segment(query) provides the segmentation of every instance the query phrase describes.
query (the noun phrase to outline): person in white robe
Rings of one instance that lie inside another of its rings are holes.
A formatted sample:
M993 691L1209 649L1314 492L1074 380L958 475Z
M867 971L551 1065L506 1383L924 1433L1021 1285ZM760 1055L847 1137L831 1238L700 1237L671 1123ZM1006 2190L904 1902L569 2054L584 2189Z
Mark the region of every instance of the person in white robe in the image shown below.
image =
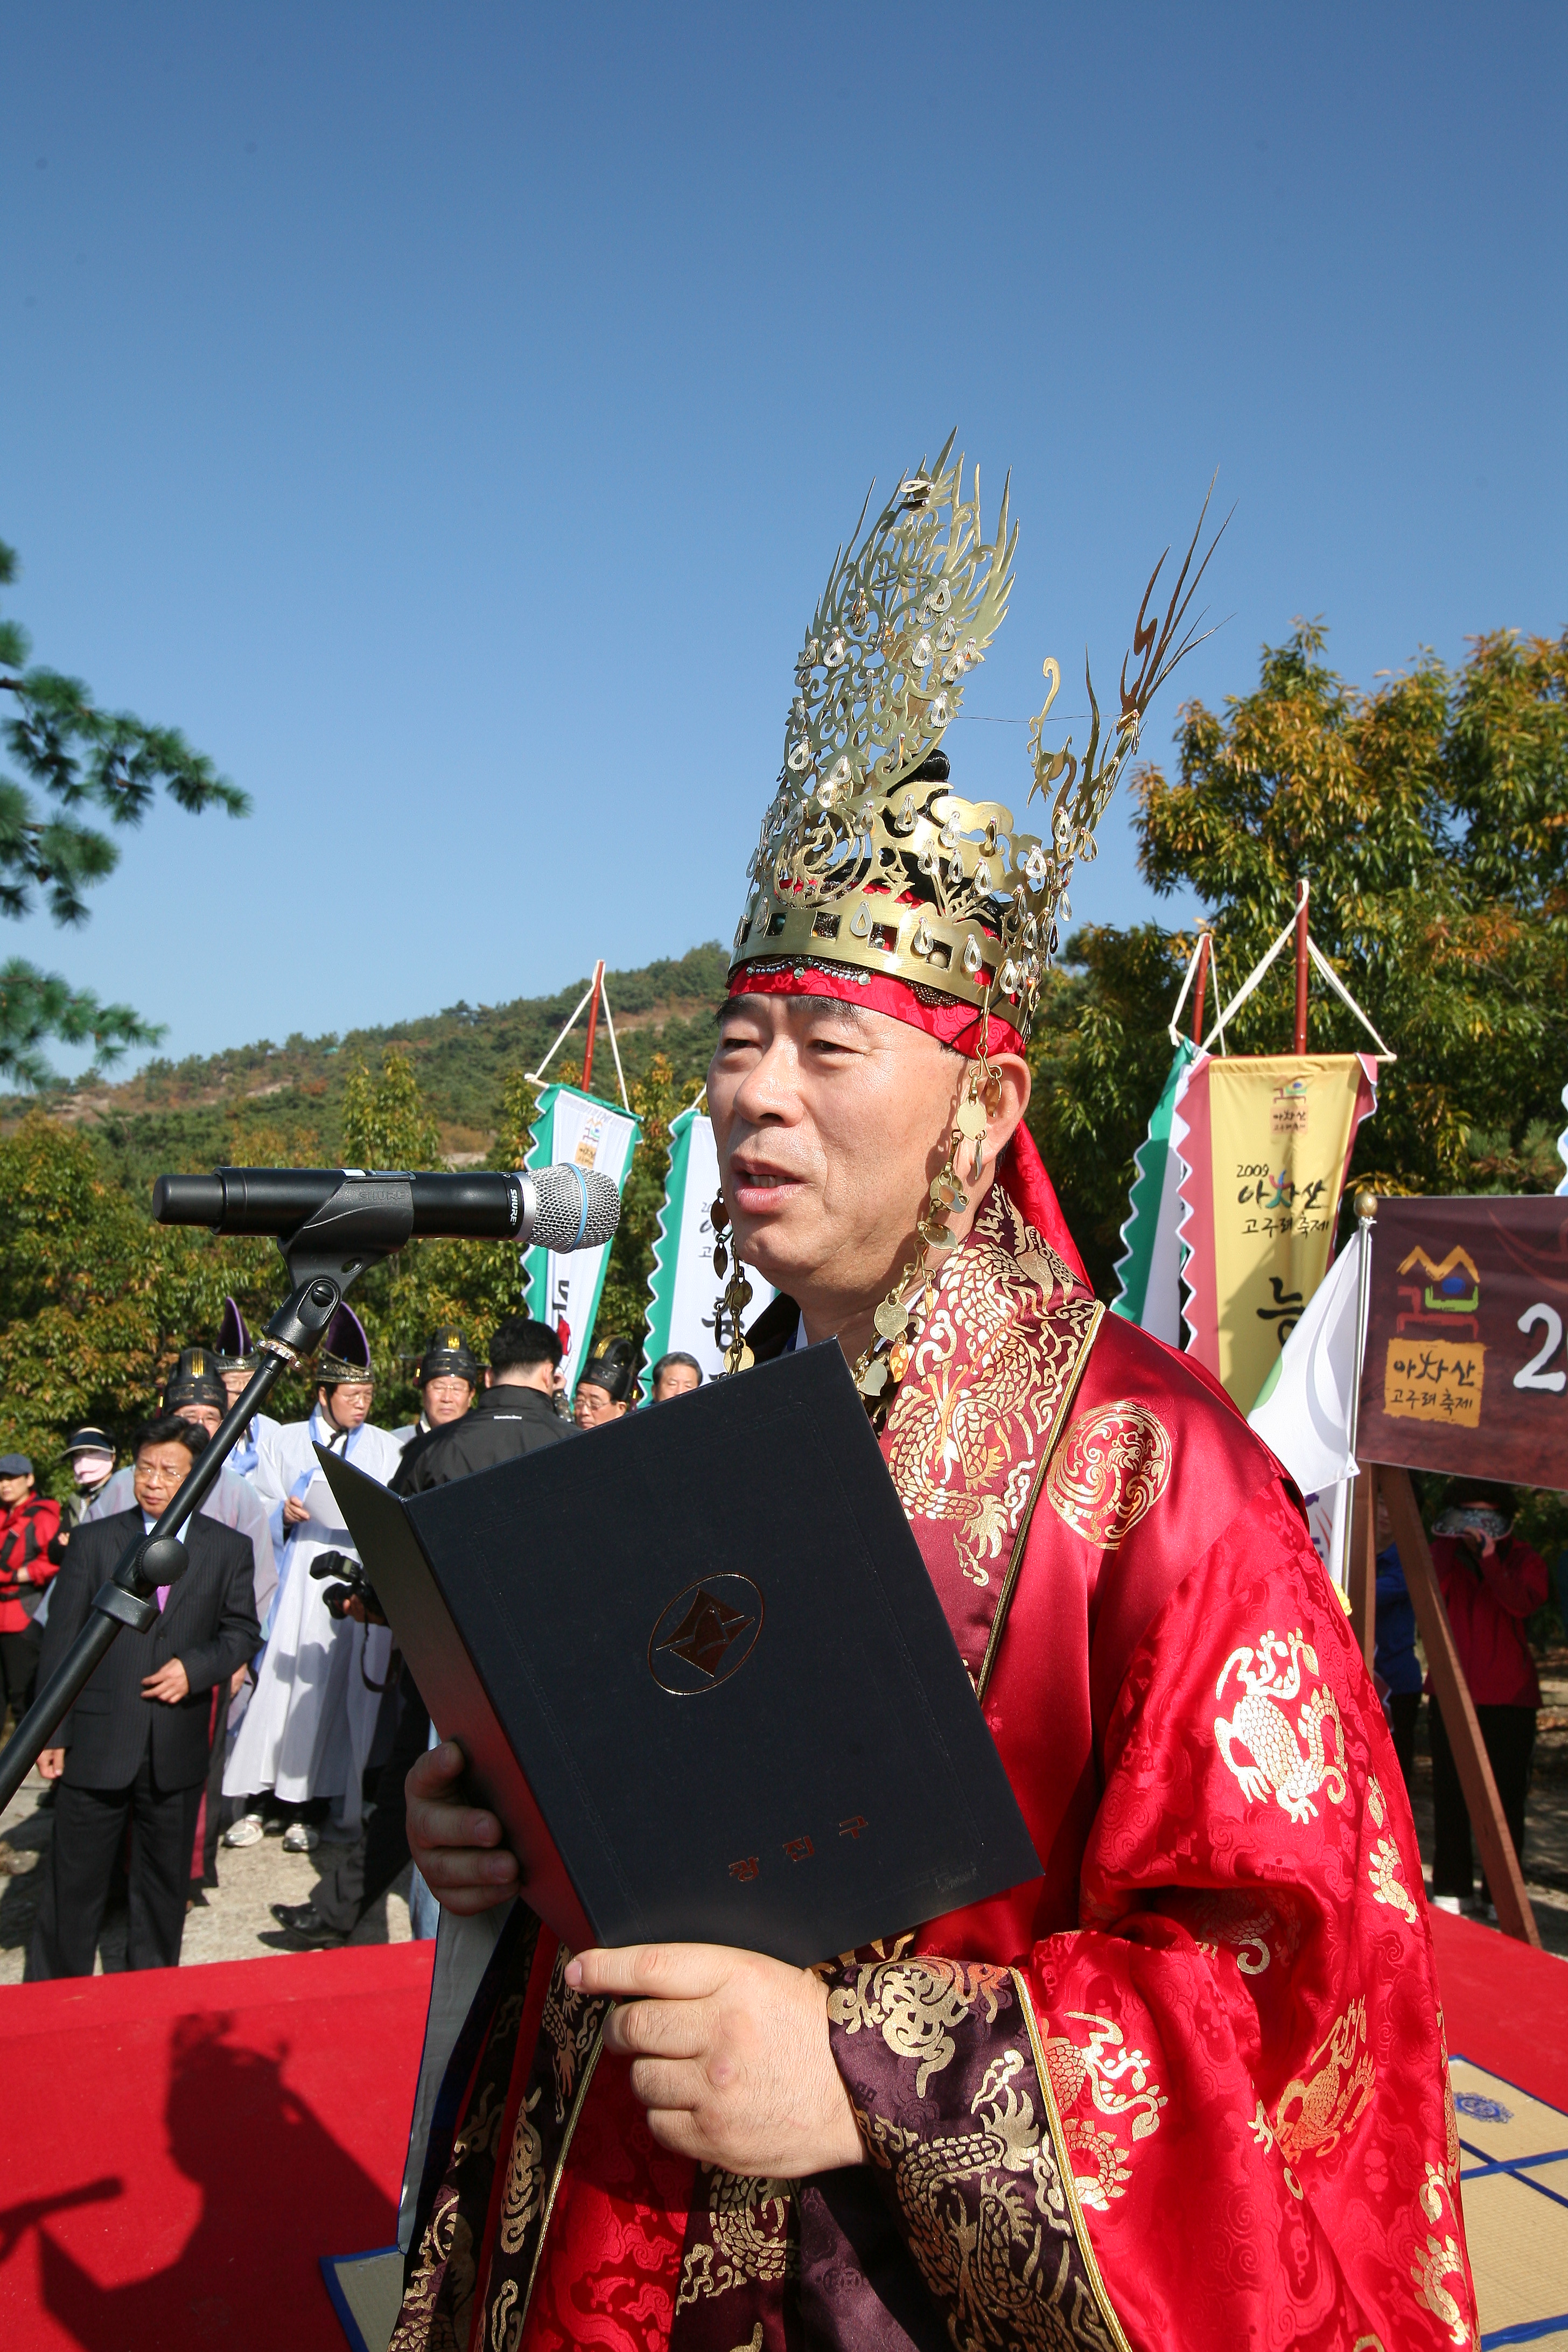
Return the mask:
M285 1805L331 1799L328 1838L351 1843L360 1833L363 1785L392 1655L389 1630L331 1617L310 1566L327 1549L358 1558L315 1455L316 1444L338 1454L384 1485L398 1468L402 1452L391 1433L368 1424L374 1381L368 1339L353 1310L338 1307L319 1359L317 1402L309 1419L262 1433L254 1481L280 1550L279 1583L252 1700L230 1753L224 1777L225 1796L253 1799L269 1791ZM262 1833L261 1814L252 1807L225 1835L228 1844L250 1843ZM308 1851L323 1832L298 1819L284 1834L286 1849Z

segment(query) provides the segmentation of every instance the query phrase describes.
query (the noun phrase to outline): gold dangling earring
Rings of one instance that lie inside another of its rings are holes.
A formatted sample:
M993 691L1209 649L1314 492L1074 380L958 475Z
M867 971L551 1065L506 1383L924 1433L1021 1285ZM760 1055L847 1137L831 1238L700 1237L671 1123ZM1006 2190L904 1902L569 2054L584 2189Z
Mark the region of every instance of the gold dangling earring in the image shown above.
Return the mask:
M923 1294L919 1311L921 1327L929 1322L936 1307L936 1269L928 1263L931 1252L946 1255L958 1245L947 1221L950 1214L963 1213L969 1204L958 1174L957 1156L964 1138L963 1126L957 1122L950 1129L943 1167L932 1182L917 1226L917 1249L874 1316L874 1337L855 1365L853 1374L858 1389L875 1412L881 1411L906 1373L918 1333L913 1328L917 1305L904 1297L923 1273Z
M922 1328L935 1313L938 1270L928 1262L931 1252L945 1255L958 1246L947 1219L964 1213L970 1205L963 1183L978 1184L983 1174L989 1118L1000 1103L1001 1085L988 1060L990 990L983 1003L976 1065L963 1093L951 1127L943 1167L932 1183L916 1231L920 1245L874 1316L875 1336L854 1367L855 1383L875 1415L884 1412L909 1366L918 1334L914 1329L916 1304L905 1297L920 1275L925 1276L919 1318ZM967 1148L970 1164L967 1180L960 1172L960 1154Z
M729 1280L715 1309L715 1338L725 1349L725 1372L731 1375L751 1367L755 1360L744 1339L742 1314L754 1294L737 1256L731 1265L731 1244L723 1238L730 1229L730 1214L721 1190L710 1207L710 1221L715 1237L711 1258L714 1273L722 1278L728 1270Z

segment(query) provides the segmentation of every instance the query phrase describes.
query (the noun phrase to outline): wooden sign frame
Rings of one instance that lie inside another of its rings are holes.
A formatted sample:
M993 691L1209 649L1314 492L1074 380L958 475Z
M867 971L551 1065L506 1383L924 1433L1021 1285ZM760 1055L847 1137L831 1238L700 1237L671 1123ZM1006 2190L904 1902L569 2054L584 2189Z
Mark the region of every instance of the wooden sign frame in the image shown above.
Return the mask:
M1541 1938L1459 1658L1408 1470L1403 1467L1363 1462L1354 1489L1349 1586L1351 1619L1370 1675L1373 1667L1378 1496L1384 1494L1428 1664L1434 1701L1441 1709L1489 1889L1501 1930L1540 1949Z

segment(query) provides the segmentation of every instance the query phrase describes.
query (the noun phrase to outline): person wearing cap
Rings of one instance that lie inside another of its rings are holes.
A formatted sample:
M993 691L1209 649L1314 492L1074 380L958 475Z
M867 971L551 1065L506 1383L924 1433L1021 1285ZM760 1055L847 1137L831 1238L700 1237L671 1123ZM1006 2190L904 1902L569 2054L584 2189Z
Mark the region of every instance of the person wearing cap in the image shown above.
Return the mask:
M1023 784L1046 795L1037 838L984 785L963 793L939 741L1006 607L1016 536L1004 500L994 535L951 447L893 479L883 510L839 552L796 661L777 784L759 831L706 1087L721 1185L712 1217L729 1374L810 1345L837 1345L1039 1859L1036 1874L989 1899L886 1921L885 1940L804 1969L736 1945L675 1941L574 1949L534 1914L499 1819L459 1790L463 1751L447 1740L408 1775L410 1850L444 1909L427 2053L454 2050L426 2147L413 2151L398 2352L469 2346L854 2348L1383 2347L1393 2352L1478 2341L1436 1977L1415 1828L1383 1710L1288 1476L1208 1373L1096 1299L1027 1125L1030 1034L1069 914L1067 887L1184 639L1196 541L1172 589L1147 589L1119 688L1074 747L1049 748L1035 719ZM714 1465L709 1504L780 1516L806 1547L835 1493L778 1489L763 1436ZM803 1835L731 1872L784 1887L814 1849ZM670 1790L670 1839L710 1790ZM458 1981L478 1983L458 2038L446 2031ZM753 1267L777 1295L747 1326ZM589 1539L560 1570L593 1587Z
M116 1444L107 1430L90 1423L73 1430L62 1449L72 1468L73 1491L60 1504L60 1529L55 1540L54 1557L62 1558L70 1535L81 1521L114 1472Z
M0 1454L0 1723L8 1702L18 1723L32 1701L42 1635L33 1622L46 1587L58 1571L58 1555L53 1550L59 1526L59 1508L54 1499L37 1495L32 1461L21 1453Z
M629 1341L614 1337L604 1343L581 1373L574 1400L573 1418L579 1429L591 1429L625 1416L630 1409L636 1381L636 1352Z
M258 1367L260 1356L252 1343L242 1312L231 1295L226 1297L216 1345L212 1355L212 1364L223 1385L227 1409L238 1401ZM269 1415L259 1412L253 1414L239 1443L231 1451L225 1467L239 1476L252 1477L258 1468L259 1443L264 1433L277 1431L281 1425Z
M144 1634L122 1633L86 1683L38 1760L40 1774L58 1789L50 1851L40 1871L40 1901L26 1960L26 1979L90 1975L112 1874L130 1831L128 1966L132 1970L178 1965L185 1916L190 1858L209 1753L210 1693L223 1689L260 1638L252 1599L254 1570L248 1539L198 1513L179 1530L188 1559L184 1574L155 1594L159 1615ZM45 1674L56 1672L88 1620L94 1593L110 1578L125 1552L153 1528L209 1441L187 1418L164 1412L145 1424L133 1437L133 1496L130 1509L80 1528L61 1570L41 1657Z
M250 1480L226 1464L200 1507L202 1514L247 1538L253 1562L253 1597L258 1625L265 1626L279 1580L268 1512ZM217 1844L224 1820L222 1778L230 1728L241 1720L250 1685L250 1665L238 1664L223 1688L215 1690L211 1704L209 1781L199 1814L191 1876L196 1893L217 1885ZM199 1345L182 1349L164 1389L162 1410L199 1427L210 1439L226 1413L230 1399L216 1352ZM84 1526L128 1510L133 1500L134 1470L128 1466L106 1479L82 1518Z
M655 1403L668 1401L678 1395L693 1392L701 1386L703 1379L702 1368L694 1356L683 1351L670 1351L653 1366L650 1381L650 1401Z
M416 1370L421 1393L421 1412L418 1421L391 1433L403 1448L405 1467L415 1459L431 1435L468 1412L484 1378L483 1370L459 1328L448 1325L434 1333Z
M265 1623L279 1581L275 1544L268 1510L250 1481L226 1465L200 1507L203 1513L247 1538L252 1545L255 1568L255 1601L259 1622ZM215 1433L228 1408L227 1393L213 1351L200 1345L182 1349L163 1390L162 1411L193 1423L210 1436ZM113 1472L98 1488L82 1515L83 1523L95 1522L131 1507L134 1476L132 1466Z
M315 1447L337 1454L379 1483L389 1483L403 1456L395 1437L367 1421L374 1391L369 1337L350 1307L339 1305L317 1360L317 1402L308 1419L262 1433L255 1481L281 1553L279 1587L253 1695L228 1756L223 1783L225 1798L250 1801L223 1838L231 1847L252 1843L264 1833L263 1797L294 1814L283 1834L288 1851L308 1851L319 1843L323 1830L299 1809L322 1811L330 1800L329 1838L351 1845L359 1836L363 1806L362 1784L392 1654L388 1629L332 1617L310 1567L326 1550L354 1556L348 1530L320 1468Z

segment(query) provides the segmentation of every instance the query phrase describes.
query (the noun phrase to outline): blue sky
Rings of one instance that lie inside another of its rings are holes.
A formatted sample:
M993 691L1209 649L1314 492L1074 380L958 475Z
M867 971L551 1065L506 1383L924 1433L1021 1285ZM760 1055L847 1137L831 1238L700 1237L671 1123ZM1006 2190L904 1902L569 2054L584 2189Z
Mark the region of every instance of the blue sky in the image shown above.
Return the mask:
M1189 530L1212 471L1235 518L1210 577L1225 629L1180 674L1179 691L1215 701L1253 683L1258 645L1321 613L1335 661L1357 680L1499 625L1554 633L1565 624L1563 11L1560 5L616 8L12 4L0 89L0 529L25 565L10 600L42 660L85 677L103 699L180 726L255 798L247 823L158 809L75 934L37 919L0 932L0 953L18 951L166 1023L174 1055L553 989L604 956L626 965L732 931L748 852L778 763L795 649L870 478L884 485L956 426L992 499L1010 466L1021 538L1012 614L947 741L965 785L1023 800L1025 729L1038 700L1041 656L1060 656L1067 711L1086 642L1110 685L1153 557ZM1079 918L1179 917L1137 881L1124 808L1073 898ZM1176 685L1155 706L1145 748L1167 757Z

